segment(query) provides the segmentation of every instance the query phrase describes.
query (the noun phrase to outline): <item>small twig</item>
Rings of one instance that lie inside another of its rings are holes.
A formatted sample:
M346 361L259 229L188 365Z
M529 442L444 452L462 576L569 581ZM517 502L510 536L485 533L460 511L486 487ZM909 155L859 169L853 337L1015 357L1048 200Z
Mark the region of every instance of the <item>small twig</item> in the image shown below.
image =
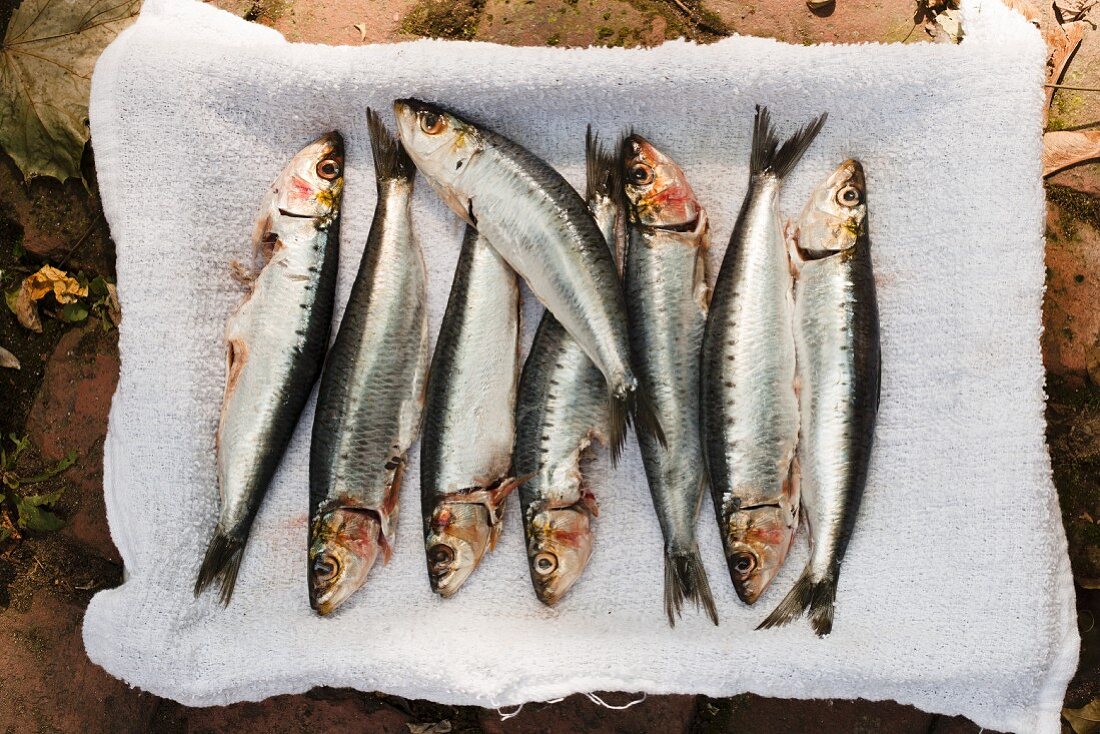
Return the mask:
M1100 92L1100 88L1082 87L1058 84L1044 84L1044 87L1059 89L1064 89L1074 91Z
M68 260L83 243L87 238L98 223L100 218L104 216L104 215L101 211L91 222L84 232L74 245L69 250L62 259L59 264L60 266L64 266Z

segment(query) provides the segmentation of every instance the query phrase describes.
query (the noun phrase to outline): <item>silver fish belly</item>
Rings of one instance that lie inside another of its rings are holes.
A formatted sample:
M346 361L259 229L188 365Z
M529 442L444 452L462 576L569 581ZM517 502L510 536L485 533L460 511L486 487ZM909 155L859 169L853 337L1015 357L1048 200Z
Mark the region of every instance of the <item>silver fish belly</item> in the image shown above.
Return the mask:
M344 600L355 588L321 593L324 582L347 586L340 578L328 579L332 564L339 571L350 568L351 556L327 562L333 546L354 541L359 556L366 547L370 552L355 585L361 584L379 550L387 560L392 553L398 506L398 493L409 450L419 431L429 351L426 300L427 277L423 256L413 231L411 208L414 169L407 159L395 174L379 156L379 150L401 157L404 152L387 149L388 132L374 129L372 119L372 142L376 152L379 198L363 257L336 337L327 359L319 390L310 457L310 541L311 573L319 588L311 587L311 601L322 615ZM352 537L351 526L376 537ZM340 522L338 515L344 510L350 522ZM351 516L366 522L354 523Z
M267 193L254 233L254 260L261 268L250 279L250 294L227 322L225 334L227 349L227 380L217 435L216 465L221 501L218 526L208 548L195 587L196 595L213 582L220 582L222 603L228 604L233 593L244 547L261 503L321 369L330 328L336 280L343 143L338 134L330 133L299 152ZM320 165L329 166L323 179L315 171ZM298 183L293 197L286 191L291 181Z
M433 589L446 596L454 593L480 561L488 546L494 545L500 529L502 504L512 486L508 473L511 468L517 386L519 375L519 293L516 275L495 250L470 226L464 239L445 316L436 343L428 384L421 450L421 497L429 566ZM467 520L460 516L463 510L475 513Z
M802 510L810 529L810 558L796 584L760 627L781 626L805 612L819 637L831 633L839 570L852 533L867 479L881 384L877 299L867 230L864 173L858 161L846 160L810 198L792 238L792 258L797 266L794 324L800 386L801 430L799 451L802 473Z
M704 572L699 565L695 527L706 483L699 426L699 354L705 328L708 296L705 277L706 217L704 213L695 232L681 232L631 226L625 269L625 286L631 322L631 336L640 382L650 395L665 435L667 448L648 436L638 436L650 490L666 544L666 594L677 588L693 591L688 595L705 604L713 620L717 619ZM666 612L672 625L683 598L666 598ZM682 585L667 578L670 573L684 579Z
M612 404L612 438L615 452L620 447L632 414L639 430L661 431L650 419L647 400L637 394L637 381L631 368L625 305L612 254L584 201L560 174L528 150L501 135L419 100L399 100L395 105L402 137L417 165L444 200L479 231L528 284L535 295L575 339L604 374Z
M824 116L795 133L780 146L766 109L758 109L754 132L750 183L713 292L702 356L702 424L708 473L731 578L739 597L749 605L758 599L782 565L794 536L798 514L798 478L794 460L798 436L799 412L795 383L796 367L792 319L793 301L790 263L777 208L781 183L813 140L824 121Z

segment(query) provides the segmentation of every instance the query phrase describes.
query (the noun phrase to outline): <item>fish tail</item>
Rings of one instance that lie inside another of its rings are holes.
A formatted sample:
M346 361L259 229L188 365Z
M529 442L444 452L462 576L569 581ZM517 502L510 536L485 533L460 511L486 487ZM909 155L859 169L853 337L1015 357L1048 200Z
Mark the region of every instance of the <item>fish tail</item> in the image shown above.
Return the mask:
M227 607L233 593L246 541L233 538L225 534L218 528L210 542L204 557L194 589L196 597L216 580L220 583L220 602Z
M586 152L586 201L591 202L598 194L615 198L622 188L621 144L610 150L601 144L598 134L593 132L590 124L586 130L585 146Z
M811 625L818 636L822 638L831 632L834 612L837 578L835 569L831 570L823 578L815 580L811 574L811 569L807 566L791 590L775 609L756 629L765 629L785 625L808 612Z
M769 172L781 179L788 175L801 158L820 131L827 118L826 112L801 128L781 144L773 126L768 108L757 105L754 126L750 168L753 175Z
M617 464L624 446L628 427L633 423L638 434L653 437L664 447L666 440L654 407L648 396L634 380L628 385L613 390L609 398L609 445L613 464Z
M379 115L373 109L368 108L366 114L377 181L380 185L385 180L396 180L411 181L416 173L415 165L398 139L390 133Z
M702 606L713 623L718 625L718 618L716 608L705 569L702 563L697 546L686 552L666 550L665 559L664 597L666 612L670 626L675 626L675 618L680 616L683 603L685 599L693 601L697 608Z

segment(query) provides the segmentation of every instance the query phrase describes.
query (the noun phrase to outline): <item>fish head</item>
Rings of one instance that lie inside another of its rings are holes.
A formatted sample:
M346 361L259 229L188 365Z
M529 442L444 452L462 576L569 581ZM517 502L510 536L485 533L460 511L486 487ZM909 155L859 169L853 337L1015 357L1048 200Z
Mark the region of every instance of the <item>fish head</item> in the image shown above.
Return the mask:
M429 521L425 538L429 577L432 590L446 599L458 591L480 562L491 544L493 529L488 510L484 505L472 503L445 503L436 506Z
M315 520L311 528L311 541L309 549L309 594L311 607L321 615L327 615L338 607L363 585L385 542L378 516L372 512L358 509L340 508L325 513Z
M864 231L867 212L865 175L861 164L853 159L844 162L820 185L813 192L800 217L795 235L799 250L806 259L816 259L853 248Z
M541 510L532 517L528 526L528 551L530 571L536 594L543 603L552 606L566 594L582 573L591 555L593 536L590 523L591 513L580 504L570 507Z
M469 209L470 203L468 197L462 194L459 182L470 162L484 147L482 136L478 128L440 106L414 99L395 100L394 107L400 141L417 167L448 205L458 214L472 224Z
M632 217L637 223L652 227L686 229L693 227L699 219L701 208L681 168L670 158L641 136L633 134L624 139L622 155L624 190L631 205Z
M330 217L338 209L343 186L344 146L342 136L334 131L320 137L298 152L283 171L270 192L274 210L286 216L324 219Z
M790 512L779 506L764 506L749 510L733 512L727 521L724 542L730 576L739 598L747 604L753 604L768 587L783 564L793 540L795 529L790 517Z

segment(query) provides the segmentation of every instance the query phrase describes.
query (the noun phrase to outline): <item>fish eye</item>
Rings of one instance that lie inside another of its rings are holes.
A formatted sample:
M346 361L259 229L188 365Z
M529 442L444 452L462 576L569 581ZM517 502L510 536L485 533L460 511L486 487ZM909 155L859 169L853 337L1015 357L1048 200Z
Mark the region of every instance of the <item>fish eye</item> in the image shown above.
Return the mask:
M751 554L736 554L731 560L733 569L739 574L746 575L752 572L755 567L756 563L755 559Z
M647 185L653 182L654 178L654 170L649 166L642 163L636 163L628 170L628 177L631 183L635 185Z
M842 205L848 207L853 207L859 204L861 200L861 196L859 191L855 186L847 185L838 192L837 197L837 202Z
M340 175L340 165L338 161L332 158L326 158L319 162L316 167L316 172L319 177L326 180L332 180L336 178Z
M312 569L314 575L318 581L325 582L330 581L338 575L340 567L338 562L335 557L323 553L315 558Z
M433 567L440 567L448 565L454 560L454 551L450 546L443 544L438 544L431 547L428 552L428 560Z
M538 553L534 560L534 569L539 575L546 576L554 572L558 565L558 558L552 553L548 552Z
M447 126L446 119L437 114L430 112L422 112L420 116L420 127L427 135L437 135L444 131Z

